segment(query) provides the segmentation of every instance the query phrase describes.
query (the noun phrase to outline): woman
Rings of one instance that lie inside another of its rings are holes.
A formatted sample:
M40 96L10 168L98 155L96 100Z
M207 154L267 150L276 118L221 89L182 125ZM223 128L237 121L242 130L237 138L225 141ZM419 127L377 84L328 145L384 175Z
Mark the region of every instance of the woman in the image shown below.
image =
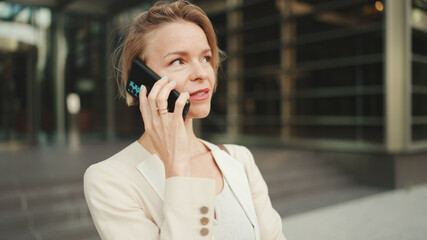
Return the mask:
M139 95L140 109L144 123L145 131L140 139L110 158L89 167L84 175L84 184L85 196L93 219L102 239L215 239L219 240L232 239L283 239L281 218L272 207L268 194L267 187L248 149L238 145L227 145L227 153L215 145L197 138L193 131L193 119L206 117L210 110L211 98L216 86L216 74L219 64L219 51L214 30L205 13L199 8L185 1L178 1L173 3L159 3L137 17L127 34L123 46L121 58L123 76L120 85L123 90L133 58L139 58L158 74L165 76L154 85L148 95L146 87L141 86ZM181 93L175 104L174 113L167 112L167 97L173 88ZM183 106L187 100L191 103L185 122L182 117ZM127 101L129 105L138 103L127 94Z

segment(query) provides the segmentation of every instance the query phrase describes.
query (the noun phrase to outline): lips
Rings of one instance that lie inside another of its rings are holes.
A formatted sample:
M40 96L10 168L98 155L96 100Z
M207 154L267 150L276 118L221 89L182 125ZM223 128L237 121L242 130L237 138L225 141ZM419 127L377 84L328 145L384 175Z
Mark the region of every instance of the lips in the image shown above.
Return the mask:
M188 99L196 101L201 101L205 100L209 98L209 89L207 88L203 89L201 89L194 92L190 93L190 98Z

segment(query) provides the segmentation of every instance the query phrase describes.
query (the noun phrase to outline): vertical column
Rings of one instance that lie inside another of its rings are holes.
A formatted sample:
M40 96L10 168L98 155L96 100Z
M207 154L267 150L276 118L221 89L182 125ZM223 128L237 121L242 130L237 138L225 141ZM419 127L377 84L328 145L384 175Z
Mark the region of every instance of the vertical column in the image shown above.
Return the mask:
M114 108L115 104L114 102L115 98L115 90L116 82L114 78L113 68L111 58L108 56L112 56L113 49L112 48L113 44L112 39L113 41L113 37L111 34L113 26L113 21L111 19L106 22L106 32L105 36L106 40L106 65L105 71L107 83L106 90L106 137L108 141L113 141L115 138Z
M227 114L228 136L228 140L231 142L235 141L239 134L241 124L239 102L242 90L241 87L241 73L243 69L243 62L240 56L231 55L228 60L227 65ZM240 10L236 10L235 8L241 5L242 0L227 0L227 8L229 12L227 14L227 28L230 33L228 34L227 39L228 53L236 52L242 48L242 36L234 30L242 26L243 20L243 15Z
M45 131L41 131L42 118L44 111L48 111L45 106L42 105L42 90L43 82L46 82L45 75L45 71L47 59L49 43L47 29L47 23L46 25L40 26L38 30L39 35L37 45L37 57L35 69L35 79L34 92L35 96L34 101L34 128L35 138L33 143L43 143L47 142L47 134Z
M57 140L58 144L63 145L65 144L65 85L65 69L67 53L67 48L68 48L65 36L65 20L63 16L56 14L55 29L54 58L54 65L55 95L55 102L56 122Z
M409 43L407 35L410 33L407 24L407 17L408 5L406 0L388 0L385 5L385 101L386 118L385 121L386 125L385 140L385 144L388 151L392 153L402 152L407 148L409 141L409 124L408 120L409 114L409 101L408 84L411 82L404 70L410 65L408 65L410 50L407 52L407 46Z
M26 113L27 115L26 124L28 128L28 134L25 139L31 144L36 144L36 132L37 124L36 120L37 106L38 99L36 97L38 87L35 76L35 59L34 55L36 50L33 49L28 52L25 60L26 62L25 67L26 65L26 77L25 82L27 87L26 92L27 96L27 100L26 107L27 105Z
M291 97L294 90L294 83L293 74L287 70L291 69L295 64L295 48L287 47L294 42L296 34L296 28L295 23L288 21L281 21L281 58L280 66L281 70L280 75L280 84L281 106L281 110L280 117L282 125L281 126L281 137L284 141L288 141L291 136L291 124L290 120L294 114L293 101ZM292 12L292 2L295 0L276 0L276 3L280 11L282 18L286 19L291 16Z

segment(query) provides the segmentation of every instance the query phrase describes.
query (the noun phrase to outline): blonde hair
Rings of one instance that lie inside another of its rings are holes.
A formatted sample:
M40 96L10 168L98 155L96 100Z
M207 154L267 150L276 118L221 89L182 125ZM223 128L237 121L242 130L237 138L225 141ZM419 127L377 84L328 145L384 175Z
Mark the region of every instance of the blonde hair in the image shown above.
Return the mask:
M183 20L191 22L201 27L206 35L208 43L212 52L211 64L216 74L220 64L220 56L221 52L217 45L216 33L209 19L204 11L200 8L184 0L180 0L171 3L163 2L157 2L153 7L137 16L132 24L129 28L126 34L123 42L116 50L115 55L118 60L118 73L116 78L120 95L126 99L128 106L136 105L137 101L129 94L126 91L126 87L128 76L133 59L140 57L142 61L145 61L147 56L144 54L147 47L147 42L151 32L164 24Z

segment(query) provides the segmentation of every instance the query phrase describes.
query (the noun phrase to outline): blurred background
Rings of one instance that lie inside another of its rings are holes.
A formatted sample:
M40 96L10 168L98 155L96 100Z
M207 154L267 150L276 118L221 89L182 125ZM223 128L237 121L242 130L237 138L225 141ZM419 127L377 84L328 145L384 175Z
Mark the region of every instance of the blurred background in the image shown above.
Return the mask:
M269 186L273 204L283 217L397 188L407 188L427 182L427 0L198 0L193 2L206 11L217 31L219 47L228 54L218 75L219 86L213 100L212 112L207 118L196 122L196 130L200 137L214 142L243 144L251 148ZM122 0L12 0L0 2L0 239L98 239L82 196L81 178L86 167L110 156L139 137L144 129L138 108L129 108L118 96L111 55L122 39L125 29L136 15L150 7L154 1Z

